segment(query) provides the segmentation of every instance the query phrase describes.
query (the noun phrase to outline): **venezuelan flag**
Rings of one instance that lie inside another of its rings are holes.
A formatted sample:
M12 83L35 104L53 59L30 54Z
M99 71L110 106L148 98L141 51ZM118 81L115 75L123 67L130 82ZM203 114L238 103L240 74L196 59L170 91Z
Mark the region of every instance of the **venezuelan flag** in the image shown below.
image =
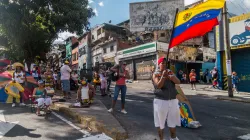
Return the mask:
M185 10L179 13L178 14L176 18L174 29L171 41L170 40L169 48L172 48L177 45L187 40L195 37L202 36L211 30L214 26L218 25L218 21L217 17L220 13L222 7L223 9L225 2L225 0L209 0L207 1L187 10Z

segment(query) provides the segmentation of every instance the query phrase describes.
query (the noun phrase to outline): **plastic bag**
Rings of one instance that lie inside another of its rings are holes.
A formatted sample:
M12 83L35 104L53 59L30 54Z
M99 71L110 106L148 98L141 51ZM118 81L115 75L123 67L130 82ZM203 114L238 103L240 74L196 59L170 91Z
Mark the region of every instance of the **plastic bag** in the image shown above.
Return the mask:
M188 124L188 128L198 128L202 126L199 121L193 121Z

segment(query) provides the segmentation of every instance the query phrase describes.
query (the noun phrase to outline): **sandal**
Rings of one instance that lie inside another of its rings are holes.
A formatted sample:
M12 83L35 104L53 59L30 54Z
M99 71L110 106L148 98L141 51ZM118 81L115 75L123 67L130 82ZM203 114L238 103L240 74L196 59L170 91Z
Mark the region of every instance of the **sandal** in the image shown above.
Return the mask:
M37 116L43 116L39 113L36 113Z

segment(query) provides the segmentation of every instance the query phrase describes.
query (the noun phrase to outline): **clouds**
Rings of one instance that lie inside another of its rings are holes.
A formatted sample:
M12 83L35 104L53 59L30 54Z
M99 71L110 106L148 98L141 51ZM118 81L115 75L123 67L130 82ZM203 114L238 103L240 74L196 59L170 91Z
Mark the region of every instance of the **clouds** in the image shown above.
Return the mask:
M94 8L93 11L94 12L96 16L98 16L98 12L96 8Z
M102 1L97 4L102 7L104 6L104 5L103 1Z
M58 33L58 39L57 39L52 43L55 44L64 44L66 39L68 39L68 38L73 36L77 37L76 33L64 32L60 32L62 33Z
M90 4L94 2L93 0L88 0L89 5Z

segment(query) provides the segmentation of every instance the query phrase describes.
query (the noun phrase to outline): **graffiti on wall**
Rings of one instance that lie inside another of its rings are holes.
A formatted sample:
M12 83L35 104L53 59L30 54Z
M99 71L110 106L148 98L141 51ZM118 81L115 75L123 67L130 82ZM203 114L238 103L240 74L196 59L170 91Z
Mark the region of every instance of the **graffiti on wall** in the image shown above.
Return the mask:
M134 3L130 3L130 30L133 31L147 31L162 30L171 29L173 24L176 8L178 8L181 10L185 9L184 8L184 0L168 0L164 1L160 1L146 2Z

